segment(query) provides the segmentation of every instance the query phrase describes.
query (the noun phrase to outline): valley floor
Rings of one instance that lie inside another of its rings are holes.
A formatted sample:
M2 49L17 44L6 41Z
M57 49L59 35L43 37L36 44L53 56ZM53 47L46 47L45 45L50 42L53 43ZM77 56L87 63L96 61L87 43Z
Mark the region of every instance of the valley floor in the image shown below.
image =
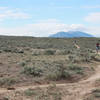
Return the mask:
M100 51L98 54L95 50L95 43L96 43L98 39L94 38L64 39L39 38L13 37L0 37L0 90L0 100L100 100ZM78 45L80 48L75 47L73 44L74 39L78 41Z

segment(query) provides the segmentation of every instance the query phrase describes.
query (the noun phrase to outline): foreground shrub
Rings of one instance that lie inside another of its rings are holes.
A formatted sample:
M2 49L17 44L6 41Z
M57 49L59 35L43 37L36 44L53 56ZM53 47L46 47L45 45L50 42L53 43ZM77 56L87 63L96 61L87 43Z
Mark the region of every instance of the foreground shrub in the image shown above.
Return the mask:
M56 51L54 50L46 50L44 54L47 55L54 55Z
M72 71L77 74L83 74L84 72L84 68L86 68L78 65L71 64L69 65L68 66L68 70Z
M89 95L83 100L100 100L100 88L93 90L90 95Z
M58 71L54 71L52 72L48 72L45 77L46 77L46 79L55 81L61 79L62 73Z
M26 96L33 96L39 94L41 91L41 89L35 89L37 90L32 89L28 89L24 92Z
M35 77L36 76L42 76L43 72L43 71L44 70L39 67L24 67L23 73L29 75L31 75Z
M55 67L52 71L48 70L50 71L46 74L46 78L50 80L56 81L57 80L64 79L68 80L74 76L77 75L83 75L85 70L84 67L82 67L77 65L71 64L70 64L65 67L61 66Z
M24 50L15 48L9 47L4 47L3 46L2 51L6 52L17 53L24 53Z
M24 67L27 63L24 61L17 64L21 65L20 66Z
M96 54L90 49L85 49L83 50L74 50L73 53L68 56L70 62L76 63L79 62L89 62L96 59L96 55L98 54Z
M25 96L32 97L34 97L35 100L62 100L62 93L61 93L59 88L56 87L56 85L52 85L42 90L41 88L32 89L28 89L25 91L24 92Z
M46 66L42 67L44 66L38 67L34 67L36 66L30 67L23 67L23 71L22 72L27 75L30 75L34 77L44 77L46 79L55 81L63 79L68 80L74 76L77 75L83 75L85 70L85 68L75 64L69 64L65 66L64 65L60 63L54 62L54 63L50 65L48 64L50 66Z
M100 89L96 89L92 91L93 95L97 98L100 98Z
M11 78L1 78L0 81L0 86L7 85L5 86L10 86L16 83L17 81L15 79Z
M72 53L72 50L68 50L65 49L61 50L56 50L55 54L58 55L67 55Z

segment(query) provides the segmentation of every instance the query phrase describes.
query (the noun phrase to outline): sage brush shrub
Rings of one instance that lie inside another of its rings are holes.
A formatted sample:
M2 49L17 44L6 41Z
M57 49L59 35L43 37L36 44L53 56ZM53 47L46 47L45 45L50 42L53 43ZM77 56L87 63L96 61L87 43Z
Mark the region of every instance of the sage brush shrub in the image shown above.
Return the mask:
M25 61L21 62L18 64L23 67L27 64L26 63Z
M54 69L53 70L49 70L49 71L46 76L47 79L57 81L55 80L65 79L69 79L73 76L77 74L78 75L83 75L84 73L84 67L78 66L79 65L70 64L65 67L64 66L54 67Z
M54 55L56 52L56 50L46 50L44 54L47 55Z
M28 89L24 92L26 96L31 96L38 95L36 94L40 92L37 88L37 90L32 89Z
M82 50L74 50L72 55L71 53L68 57L70 62L76 63L79 62L89 62L93 60L95 60L96 56L96 54L90 49L86 49Z
M44 89L39 88L33 89L28 89L24 91L25 96L32 97L34 97L35 100L62 100L62 92L60 92L60 89L55 86L57 85L53 85L51 86L50 86Z
M15 79L11 78L0 78L0 86L1 86L5 85L10 86L16 83L17 81Z
M100 100L100 88L97 89L97 88L93 90L92 90L91 94L87 96L86 97L84 100Z
M65 66L64 65L60 63L54 62L53 64L43 67L44 66L38 67L33 66L35 67L23 67L23 71L22 72L27 75L30 75L36 77L44 77L46 79L55 81L63 79L68 79L72 77L74 75L78 74L79 75L83 75L84 73L84 68L80 66L73 64L69 64Z
M78 65L70 64L69 66L68 64L68 69L69 71L73 71L73 73L78 74L84 74L84 67Z
M92 91L94 97L95 96L96 98L100 98L100 89L96 89Z
M40 76L38 77L42 76L43 72L43 71L44 70L39 67L24 67L24 69L22 73L29 75L31 75L35 77L36 76Z

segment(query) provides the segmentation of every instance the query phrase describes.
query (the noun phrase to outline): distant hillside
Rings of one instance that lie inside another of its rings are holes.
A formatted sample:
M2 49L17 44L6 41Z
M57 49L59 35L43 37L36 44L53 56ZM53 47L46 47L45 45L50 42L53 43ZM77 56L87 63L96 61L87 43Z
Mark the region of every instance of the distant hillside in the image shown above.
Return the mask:
M94 36L87 33L79 31L70 31L68 32L59 32L55 34L51 35L50 36L50 37L59 38L68 38L81 37L92 37Z

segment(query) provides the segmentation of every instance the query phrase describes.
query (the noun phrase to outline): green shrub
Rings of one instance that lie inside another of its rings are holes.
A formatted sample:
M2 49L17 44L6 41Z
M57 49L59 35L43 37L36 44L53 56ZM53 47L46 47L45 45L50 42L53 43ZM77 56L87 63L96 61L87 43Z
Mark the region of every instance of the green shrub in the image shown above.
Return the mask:
M70 62L76 63L79 62L89 62L93 60L95 60L96 56L96 54L90 49L85 49L83 50L74 50L73 53L68 56Z
M33 50L32 53L33 56L37 56L42 54L44 52L40 50Z
M95 89L94 91L93 89L93 93L92 91L93 95L97 98L100 98L100 89Z
M16 53L24 53L24 50L17 50Z
M47 79L50 80L56 81L57 80L61 79L61 75L62 73L58 71L54 72L49 72L46 76Z
M63 66L62 64L59 64L55 62L53 66L52 64L49 68L48 66L48 70L47 68L45 72L45 77L49 80L54 80L55 81L61 79Z
M7 97L3 97L2 100L9 100L9 98Z
M1 78L0 81L0 86L6 85L9 86L15 84L17 81L15 79L11 78Z
M71 78L71 77L73 73L72 72L67 70L63 70L62 75L61 77L65 79L66 77L67 79Z
M12 50L10 49L5 48L3 51L6 52L12 52Z
M72 56L72 54L68 56L69 60L69 62L76 63L80 62L80 58L74 54Z
M14 48L10 47L4 47L3 46L2 51L6 52L17 53L24 53L24 50L15 48L14 46Z
M100 100L100 88L96 89L91 91L93 92L84 99L85 100Z
M84 72L84 67L78 65L70 64L68 66L68 70L71 71L72 71L76 74L83 74Z
M43 72L43 70L39 67L24 67L23 73L29 75L36 76L40 76L38 77L42 76Z
M78 66L79 65L69 64L68 67L69 70L75 70L73 71L78 70L82 70L82 67Z
M26 64L26 62L22 61L24 62L19 63L19 66L20 64L23 68Z
M2 50L0 50L0 53L2 53Z
M38 92L39 94L39 91L32 89L28 89L24 92L26 96L32 96L37 95Z
M46 76L47 79L55 81L57 80L64 79L69 79L73 76L77 74L79 75L83 75L84 73L84 67L78 66L79 65L70 64L65 67L61 66L53 67L55 68L51 70L50 68L49 71Z
M77 74L78 75L83 75L84 73L84 67L79 66L75 64L69 64L65 66L64 65L60 63L55 62L50 65L48 64L47 66L41 67L43 66L39 67L34 67L36 66L32 67L24 67L22 72L27 75L30 75L36 77L42 77L46 79L55 81L59 80L64 79L68 80L69 79L73 76Z
M62 100L62 93L60 91L56 86L57 85L53 85L48 87L47 88L42 90L43 89L38 88L34 89L29 89L25 91L24 90L25 96L34 97L35 100Z
M56 50L55 54L58 55L67 55L72 53L72 51L70 50L63 49L65 50Z
M45 53L45 55L54 55L56 51L54 50L46 50Z

